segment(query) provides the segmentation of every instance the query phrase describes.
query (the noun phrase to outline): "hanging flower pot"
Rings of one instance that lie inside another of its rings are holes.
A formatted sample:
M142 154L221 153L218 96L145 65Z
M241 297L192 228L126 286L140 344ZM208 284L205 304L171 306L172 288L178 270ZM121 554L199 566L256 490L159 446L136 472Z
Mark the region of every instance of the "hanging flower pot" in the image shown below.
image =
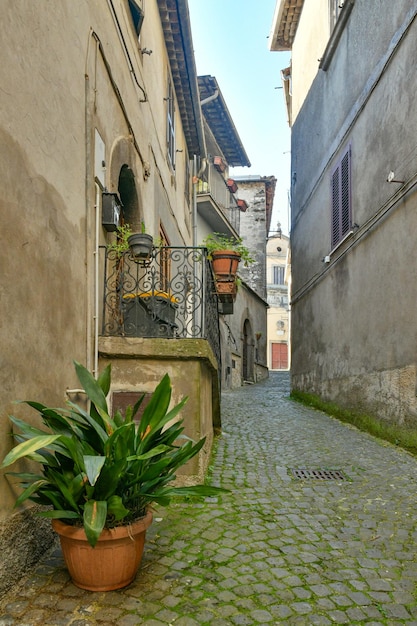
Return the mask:
M213 270L217 279L225 281L228 280L234 282L241 257L238 253L232 250L219 250L211 253Z
M222 158L223 157L217 156L215 156L213 160L214 167L221 173L225 173L224 172L226 169L226 164Z
M237 289L237 283L235 279L234 281L228 280L216 280L216 287L218 298L221 302L228 303L232 302L236 299Z
M236 192L238 188L237 184L233 179L229 178L226 182L226 184L228 188L231 193L235 193Z
M135 260L141 260L148 259L151 254L153 246L153 240L152 236L146 233L134 233L128 237L128 244L132 255Z

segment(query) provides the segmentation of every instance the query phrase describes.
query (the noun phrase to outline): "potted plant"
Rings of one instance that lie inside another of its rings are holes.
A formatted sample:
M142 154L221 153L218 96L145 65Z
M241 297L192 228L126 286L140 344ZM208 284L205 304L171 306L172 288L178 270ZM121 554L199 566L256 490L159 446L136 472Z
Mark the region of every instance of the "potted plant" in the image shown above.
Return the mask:
M14 435L17 443L4 459L1 467L5 468L24 458L39 462L39 470L11 474L19 479L23 491L16 501L16 507L28 499L38 504L53 507L38 513L42 516L52 518L53 529L59 534L65 560L74 584L87 590L102 591L120 588L129 584L135 576L141 560L146 530L152 521L151 504L156 503L166 507L174 496L202 496L218 494L221 489L204 485L177 487L172 484L177 469L198 453L204 443L204 438L196 443L186 438L181 444L182 422L175 419L187 398L169 410L171 395L170 378L166 374L156 388L138 423L134 421L142 398L123 415L118 411L111 417L106 399L111 383L111 369L109 365L96 380L86 368L75 361L77 375L91 405L88 411L69 401L65 409L52 409L32 400L25 403L40 413L46 430L35 427L21 419L11 416L11 422L21 432Z
M116 227L117 235L116 239L107 245L107 250L110 252L114 252L117 258L117 259L121 259L124 253L129 250L128 238L133 234L130 225L127 223Z
M243 243L243 239L239 237L235 238L224 235L220 233L212 233L203 240L203 244L207 249L208 253L208 257L212 264L213 270L215 275L217 291L222 302L229 302L235 299L237 291L237 273L239 262L243 261L244 265L247 266L254 261L248 249Z
M127 240L128 245L131 251L132 256L136 260L145 260L149 258L151 254L153 246L153 240L152 236L146 233L145 225L143 221L141 223L141 231L130 234Z
M243 239L240 237L229 237L221 233L214 232L209 234L203 241L203 246L207 248L209 259L212 261L217 256L227 252L239 257L239 261L242 260L245 266L247 266L254 262L247 247L243 243Z

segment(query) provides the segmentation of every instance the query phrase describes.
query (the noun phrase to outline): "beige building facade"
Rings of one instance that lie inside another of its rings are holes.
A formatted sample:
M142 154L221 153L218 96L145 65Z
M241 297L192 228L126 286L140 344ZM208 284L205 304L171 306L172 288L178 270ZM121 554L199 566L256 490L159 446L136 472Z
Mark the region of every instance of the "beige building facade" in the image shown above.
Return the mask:
M279 223L277 231L269 237L266 248L267 300L269 307L267 313L267 347L268 369L273 370L286 370L290 368L290 357L291 353L290 344L290 310L289 275L290 271L289 262L289 237L282 234Z
M111 362L113 379L108 401L113 409L133 404L142 393L150 395L164 374L169 373L173 386L172 403L190 397L182 412L186 435L196 439L207 437L204 448L177 479L188 482L202 481L209 461L214 429L220 427L220 389L227 372L225 362L230 356L225 313L219 300L206 251L199 245L207 234L217 230L238 237L241 211L236 193L228 187L225 175L215 178L214 156L224 157L227 167L250 164L227 111L225 145L218 141L224 129L216 108L227 109L211 77L197 78L187 0L90 0L86 2L39 0L35 3L7 0L2 5L2 24L8 34L0 50L0 79L2 86L0 165L2 188L0 218L4 241L0 251L0 291L2 307L0 373L2 400L0 411L0 458L4 457L13 444L9 414L30 418L30 410L13 402L25 398L60 408L68 400L83 401L72 360L80 362L96 375ZM0 473L0 596L36 561L53 540L50 524L35 517L36 507L13 510L17 489L11 476ZM247 371L254 381L266 375L266 346L255 346L255 329L266 323L266 301L248 285L243 286L236 303L239 345L236 355L240 385ZM123 241L119 226L152 236L154 245L145 262L119 247Z
M33 399L50 406L63 406L67 399L80 400L73 365L74 358L96 374L110 361L113 365L112 403L124 393L150 393L167 370L173 380L173 402L187 394L192 397L184 416L190 436L207 436L207 447L200 459L208 459L214 424L219 422L218 362L205 333L193 334L183 324L193 315L187 308L191 297L183 296L181 321L170 325L172 339L162 335L158 340L128 335L126 322L113 337L106 324L108 314L103 303L112 267L106 252L108 244L116 240L116 224L129 224L134 231L141 231L142 223L155 242L178 249L193 245L194 213L192 182L192 162L206 154L187 0L93 0L86 2L40 0L36 3L6 0L2 4L2 24L7 35L0 50L0 81L2 85L2 105L0 109L0 172L2 183L0 218L4 239L0 251L0 290L2 306L0 376L3 397L0 409L0 458L4 457L12 444L9 414L28 416L28 410L14 400ZM49 525L33 517L33 509L12 510L17 493L12 477L0 474L0 594L18 579L53 540ZM167 283L176 266L165 259L156 274ZM217 305L212 316L213 337L219 336ZM191 472L201 477L205 467L199 463ZM188 379L180 375L186 366ZM208 292L205 283L199 293ZM180 302L175 312L180 317Z

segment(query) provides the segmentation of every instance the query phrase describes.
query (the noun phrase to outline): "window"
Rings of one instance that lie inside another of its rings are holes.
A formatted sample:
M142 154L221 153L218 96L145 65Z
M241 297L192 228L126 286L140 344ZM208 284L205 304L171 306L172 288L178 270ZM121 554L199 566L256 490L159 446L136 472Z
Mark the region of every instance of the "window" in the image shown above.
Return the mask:
M272 267L273 272L272 281L273 284L283 285L284 283L285 267L281 266L276 266L276 265Z
M185 160L185 170L184 191L187 204L190 204L191 194L191 183L190 162L187 153Z
M167 103L167 136L168 158L171 166L175 171L175 115L174 96L174 92L172 82L170 78L168 80L168 94L166 99Z
M351 147L349 146L334 170L331 177L331 203L332 207L331 222L331 246L332 250L351 230L352 222L351 191Z
M144 13L142 8L141 8L136 0L128 0L129 7L131 14L136 33L139 37L143 22L144 17Z

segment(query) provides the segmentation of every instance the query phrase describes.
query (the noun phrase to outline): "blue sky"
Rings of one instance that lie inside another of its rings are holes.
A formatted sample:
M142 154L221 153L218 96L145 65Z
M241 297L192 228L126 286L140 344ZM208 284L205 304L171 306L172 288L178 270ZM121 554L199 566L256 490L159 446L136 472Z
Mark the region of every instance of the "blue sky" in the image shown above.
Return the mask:
M188 0L198 75L208 74L215 76L251 163L251 168L233 168L232 175L245 175L276 176L277 182L271 225L271 230L276 230L277 221L281 222L283 232L288 235L288 192L290 185L290 134L281 80L280 71L289 65L290 57L289 53L269 51L268 38L272 23L276 0L218 0Z

